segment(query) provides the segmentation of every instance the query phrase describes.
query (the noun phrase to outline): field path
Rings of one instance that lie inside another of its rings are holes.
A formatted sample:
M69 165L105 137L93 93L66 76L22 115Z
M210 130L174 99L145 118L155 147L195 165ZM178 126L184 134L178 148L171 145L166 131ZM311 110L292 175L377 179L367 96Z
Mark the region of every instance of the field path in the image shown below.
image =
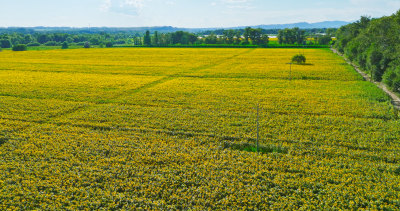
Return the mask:
M166 76L160 79L144 85L135 89L130 90L126 93L120 96L120 97L124 97L128 95L134 94L153 87L160 84L167 82L176 78L182 77L186 77L184 76L189 72L183 72L172 75ZM190 72L195 72L211 68L220 65L237 57L242 55L247 54L255 50L255 48L252 48L242 53L233 55L226 58L224 58L215 62L211 64L201 65L201 66L190 69Z
M381 82L373 81L369 75L364 72L360 70L360 68L350 61L342 54L335 49L333 48L331 48L332 51L342 57L343 57L346 62L350 65L367 81L369 81L375 84L387 94L391 97L393 106L397 109L400 109L400 97L398 96L393 92L389 90L387 86L383 83Z

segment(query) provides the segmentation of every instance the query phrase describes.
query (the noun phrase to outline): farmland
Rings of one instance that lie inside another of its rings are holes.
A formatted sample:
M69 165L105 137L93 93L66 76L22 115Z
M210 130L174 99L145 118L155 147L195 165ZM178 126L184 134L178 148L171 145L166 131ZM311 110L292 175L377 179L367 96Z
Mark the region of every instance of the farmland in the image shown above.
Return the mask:
M234 49L112 48L108 49L77 49L15 52L9 51L0 52L0 209L70 209L74 210L91 209L246 209L250 210L281 209L399 209L400 202L400 126L397 112L393 108L388 97L372 83L363 80L344 60L327 49ZM273 150L264 154L234 149L234 144L253 143L256 137L257 105L259 109L260 144ZM289 65L291 57L302 52L307 58L307 65Z

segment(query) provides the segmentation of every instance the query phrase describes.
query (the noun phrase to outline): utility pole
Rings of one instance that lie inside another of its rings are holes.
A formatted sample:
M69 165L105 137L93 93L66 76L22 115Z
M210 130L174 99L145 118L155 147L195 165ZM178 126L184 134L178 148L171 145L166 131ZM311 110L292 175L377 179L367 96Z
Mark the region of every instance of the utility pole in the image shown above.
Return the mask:
M294 63L291 62L286 64L290 64L289 76L289 80L292 80L292 64Z
M257 104L257 133L256 144L256 148L258 154L259 152L259 104Z

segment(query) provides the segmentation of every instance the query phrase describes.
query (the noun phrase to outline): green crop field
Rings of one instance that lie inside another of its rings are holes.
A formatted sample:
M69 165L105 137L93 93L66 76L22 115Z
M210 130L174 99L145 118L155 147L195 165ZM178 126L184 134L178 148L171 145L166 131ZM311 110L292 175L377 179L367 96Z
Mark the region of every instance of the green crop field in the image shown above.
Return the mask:
M317 209L380 209L395 210L400 208L400 125L397 111L393 109L389 97L372 83L365 81L344 60L327 49L276 49L116 48L104 49L78 49L13 52L7 50L0 52L0 210L37 210L160 209L197 210L216 209L220 210ZM289 65L292 56L302 52L307 58L307 65ZM253 152L257 135L257 106L259 110L259 138L261 153Z

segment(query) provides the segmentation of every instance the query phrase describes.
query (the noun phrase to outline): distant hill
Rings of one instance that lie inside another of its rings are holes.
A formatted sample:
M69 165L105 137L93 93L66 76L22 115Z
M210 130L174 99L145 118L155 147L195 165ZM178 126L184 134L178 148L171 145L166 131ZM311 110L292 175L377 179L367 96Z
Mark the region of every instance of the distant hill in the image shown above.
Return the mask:
M304 22L285 24L279 24L263 25L243 26L236 27L216 28L184 28L178 29L180 28L176 28L174 29L193 32L197 32L210 30L227 29L243 29L247 27L267 29L277 29L292 28L297 27L303 29L312 29L319 28L317 29L330 28L339 28L344 25L351 23L352 22L338 21L326 21L322 22L312 23Z
M258 25L254 26L224 27L226 28L180 28L169 26L140 27L87 27L83 28L65 27L45 27L41 26L35 27L11 27L5 28L0 27L0 33L9 32L29 33L40 32L52 32L81 33L92 33L107 32L111 33L126 32L131 32L144 33L147 29L153 32L156 31L163 33L173 32L180 31L185 31L194 33L208 31L223 29L243 29L247 27L267 29L280 29L298 27L303 29L326 28L338 28L342 26L350 23L351 22L337 21L324 21L326 22L311 23L303 22L287 24Z
M265 25L261 25L255 26L256 28L271 29L280 29L298 27L303 29L322 28L340 28L341 26L349 24L351 22L339 21L325 21L323 22L311 23L303 22L288 24L281 24Z

